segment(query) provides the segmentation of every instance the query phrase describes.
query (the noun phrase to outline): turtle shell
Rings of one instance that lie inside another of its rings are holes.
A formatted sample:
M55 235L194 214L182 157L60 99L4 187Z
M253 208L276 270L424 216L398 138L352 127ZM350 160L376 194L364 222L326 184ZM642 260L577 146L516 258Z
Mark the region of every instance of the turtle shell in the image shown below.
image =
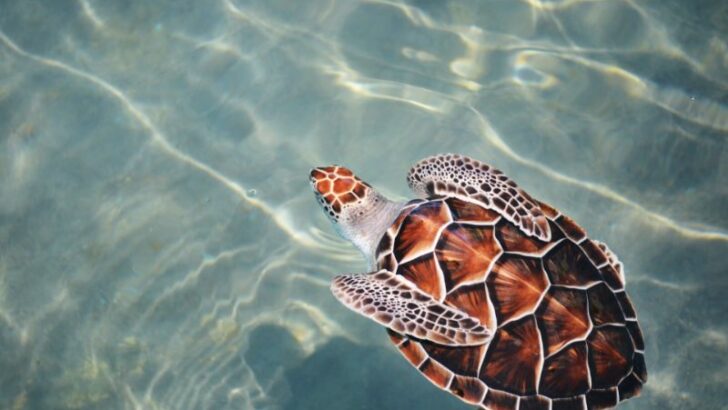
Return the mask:
M644 345L634 309L624 290L620 266L604 245L591 241L577 224L545 204L540 204L551 225L552 239L548 243L524 235L519 228L494 211L454 197L410 201L380 241L376 255L379 268L396 272L433 297L476 318L495 335L490 342L479 346L450 347L388 331L392 341L411 364L418 368L431 382L470 403L489 409L560 409L611 408L623 400L638 395L647 377L643 355Z

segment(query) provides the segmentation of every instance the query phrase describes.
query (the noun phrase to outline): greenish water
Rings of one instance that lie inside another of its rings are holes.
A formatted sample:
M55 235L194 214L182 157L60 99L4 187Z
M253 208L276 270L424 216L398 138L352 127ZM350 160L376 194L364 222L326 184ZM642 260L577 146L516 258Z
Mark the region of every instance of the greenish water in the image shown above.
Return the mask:
M532 195L552 204L581 223L593 238L606 242L625 264L628 287L644 330L650 379L641 398L626 402L625 409L725 409L728 363L728 3L717 1L636 0L492 1L190 1L0 1L0 409L469 409L431 385L390 346L383 329L345 309L329 294L328 281L335 273L364 271L367 266L351 245L338 238L309 191L308 169L336 162L348 166L391 198L409 198L404 176L412 162L438 152L462 152L502 169Z

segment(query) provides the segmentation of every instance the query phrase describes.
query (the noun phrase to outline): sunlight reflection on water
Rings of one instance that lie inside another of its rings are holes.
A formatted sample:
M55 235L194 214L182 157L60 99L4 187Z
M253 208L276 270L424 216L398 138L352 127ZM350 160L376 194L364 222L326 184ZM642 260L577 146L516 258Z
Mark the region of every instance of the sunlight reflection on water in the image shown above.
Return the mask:
M650 379L641 398L628 402L623 408L714 408L722 405L728 365L726 309L728 233L726 138L728 134L728 6L720 2L621 1L405 2L378 0L305 2L220 0L203 2L78 0L57 2L27 1L4 6L0 18L0 340L1 358L0 403L2 408L189 408L330 409L469 408L432 386L395 353L382 330L341 307L328 292L328 281L335 273L365 271L365 263L351 246L336 236L311 195L306 174L312 165L344 163L391 198L409 198L403 178L412 162L438 152L462 152L502 169L528 191L578 220L594 238L607 242L626 265L628 288L645 331Z

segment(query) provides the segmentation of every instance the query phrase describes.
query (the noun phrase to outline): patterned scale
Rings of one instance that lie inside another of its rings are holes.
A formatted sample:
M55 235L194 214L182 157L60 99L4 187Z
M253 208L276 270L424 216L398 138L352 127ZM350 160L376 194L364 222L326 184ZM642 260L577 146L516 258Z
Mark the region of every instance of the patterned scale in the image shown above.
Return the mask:
M605 246L590 240L579 226L547 205L539 203L551 227L552 239L548 242L525 236L519 228L495 212L473 203L451 197L424 201L414 201L407 206L382 240L377 251L379 267L401 275L435 298L476 318L495 334L491 342L481 346L449 347L388 331L392 341L406 358L433 383L468 402L490 410L513 409L590 409L609 408L639 392L647 377L643 356L644 344L632 305L623 289L620 266Z

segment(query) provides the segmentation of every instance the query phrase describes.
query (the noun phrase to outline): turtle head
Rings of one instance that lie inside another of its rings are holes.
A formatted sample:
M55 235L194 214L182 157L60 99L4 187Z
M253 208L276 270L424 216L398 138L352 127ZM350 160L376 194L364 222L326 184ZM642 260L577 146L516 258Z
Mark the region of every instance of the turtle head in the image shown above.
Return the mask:
M390 201L365 182L360 179L349 169L341 166L332 165L312 169L310 173L310 182L317 199L326 214L341 235L352 242L368 257L372 256L379 241L398 214L401 209L401 204Z
M359 208L362 202L370 195L373 190L370 185L362 181L351 172L347 167L335 166L319 167L311 170L310 177L312 186L317 198L332 222L337 223L343 218L350 217L349 213L355 208ZM359 212L363 212L360 208Z

